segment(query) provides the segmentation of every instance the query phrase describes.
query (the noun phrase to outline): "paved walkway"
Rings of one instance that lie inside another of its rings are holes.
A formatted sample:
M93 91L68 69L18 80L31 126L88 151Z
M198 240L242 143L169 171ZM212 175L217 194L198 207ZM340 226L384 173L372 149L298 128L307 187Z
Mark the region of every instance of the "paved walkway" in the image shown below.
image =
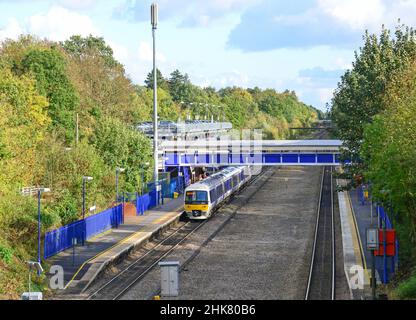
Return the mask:
M85 246L79 246L64 251L53 257L47 260L51 266L57 265L62 267L64 272L65 291L73 294L80 293L88 287L105 266L134 247L147 240L155 233L166 225L179 218L183 210L183 196L176 199L165 199L165 204L146 212L144 216L129 217L125 217L125 224L121 225L116 229L112 229L93 238L88 241Z

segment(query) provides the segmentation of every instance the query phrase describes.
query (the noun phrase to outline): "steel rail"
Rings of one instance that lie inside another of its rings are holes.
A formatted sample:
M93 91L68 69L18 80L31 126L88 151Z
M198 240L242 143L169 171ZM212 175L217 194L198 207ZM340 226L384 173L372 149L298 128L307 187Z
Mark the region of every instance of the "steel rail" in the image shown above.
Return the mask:
M325 166L322 171L322 174L320 192L318 201L317 212L317 217L316 221L315 230L311 260L309 273L306 291L305 297L305 301L309 299L310 290L312 278L315 259L315 255L317 242L319 223L320 219L321 205L323 190L324 182L325 170Z
M110 280L110 281L107 282L97 290L88 296L87 300L91 300L93 297L97 295L105 289L116 280L118 279L129 270L145 259L148 256L164 244L173 237L180 231L184 229L188 224L189 226L189 222L187 223L186 223L176 230L166 238L164 239L138 259L131 264L126 268L124 269Z
M154 268L158 263L172 252L178 247L186 240L198 230L208 222L208 220L205 220L190 232L188 233L177 243L154 262L141 273L137 276L136 276L132 282L128 284L125 288L115 296L112 300L118 300L138 282Z
M333 169L331 166L331 208L332 224L331 228L332 236L332 246L331 244L332 250L332 281L331 296L331 300L335 300L335 293L336 287L335 283L336 271L336 256L335 247L336 243L335 234L335 227L334 202L333 181Z
M327 297L332 300L335 300L335 286L336 267L335 244L335 233L334 210L333 180L332 178L333 174L333 169L331 168L330 172L326 172L327 168L324 166L323 172L319 200L317 217L315 229L315 233L309 275L307 287L306 289L305 300L309 300L311 295L312 279L314 275L314 270L316 263L316 259L319 231L321 220L326 218L320 216L325 213L322 209L322 201L324 194L325 180L326 174L330 175L330 188L331 196L330 194L331 208L331 229L330 240L331 244L330 261L331 265L330 276L331 277L330 282L330 296Z

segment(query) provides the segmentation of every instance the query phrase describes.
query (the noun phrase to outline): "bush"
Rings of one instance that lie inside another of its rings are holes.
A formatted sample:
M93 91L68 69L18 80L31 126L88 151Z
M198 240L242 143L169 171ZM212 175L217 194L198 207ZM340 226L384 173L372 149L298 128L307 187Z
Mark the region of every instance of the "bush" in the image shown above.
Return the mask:
M11 249L4 246L0 245L0 257L3 261L4 263L9 264L11 263L13 256L13 251Z
M48 228L58 224L58 220L63 225L68 224L78 219L78 214L79 208L77 208L77 202L73 195L67 190L64 190L57 198L55 202L48 207L46 211L53 221L47 221L51 223L46 223L45 227Z
M396 288L396 293L400 300L401 299L416 299L416 274L415 274L406 281L399 285L397 289Z

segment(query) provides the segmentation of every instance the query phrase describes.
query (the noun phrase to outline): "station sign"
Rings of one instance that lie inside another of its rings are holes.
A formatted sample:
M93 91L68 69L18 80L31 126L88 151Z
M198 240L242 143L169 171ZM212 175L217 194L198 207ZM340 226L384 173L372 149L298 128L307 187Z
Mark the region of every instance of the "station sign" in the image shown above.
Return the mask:
M367 229L367 242L366 240L367 246L367 250L372 251L379 249L379 230L377 229Z

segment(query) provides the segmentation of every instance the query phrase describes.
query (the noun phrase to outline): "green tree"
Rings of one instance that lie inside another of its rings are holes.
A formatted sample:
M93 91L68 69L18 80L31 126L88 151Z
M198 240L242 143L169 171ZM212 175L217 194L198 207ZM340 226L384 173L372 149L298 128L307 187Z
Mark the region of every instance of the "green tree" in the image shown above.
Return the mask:
M122 66L114 57L114 53L112 48L106 44L105 40L101 37L95 37L91 35L87 37L82 37L79 35L73 35L70 39L63 42L61 44L65 51L69 53L73 57L80 60L94 56L98 56L104 60L107 67L114 68Z
M122 167L126 169L125 176L127 191L137 191L140 189L141 169L147 162L151 163L152 154L150 140L137 131L133 130L114 118L104 118L97 126L93 143L95 147L107 165L114 170L118 167Z
M391 37L391 32L383 27L380 37L366 33L364 37L364 45L355 55L355 59L352 70L347 71L341 79L332 101L331 116L335 123L337 129L336 133L344 142L349 154L345 156L358 161L365 125L372 122L374 116L387 109L383 99L387 88L396 75L406 69L408 65L416 56L416 48L415 33L413 29L400 26L396 29L395 37Z
M228 88L220 91L220 95L222 95L222 104L225 105L225 113L227 118L233 125L235 129L241 129L246 128L246 125L249 118L256 115L258 112L258 108L252 97L248 92L243 89L239 88Z
M184 75L180 73L180 71L176 69L176 70L172 72L168 81L169 85L169 91L172 97L173 101L178 102L182 102L189 101L190 99L191 92L192 88L192 85L187 74Z
M158 88L158 115L161 120L166 120L177 121L179 116L179 108L173 101L171 97L169 92L161 88ZM146 91L141 92L140 97L142 100L143 107L147 110L143 112L149 112L149 118L145 120L152 120L153 114L152 112L153 108L153 90L149 89L144 90Z
M366 164L365 176L367 181L371 181L373 194L376 199L384 203L386 207L393 206L393 210L396 214L391 217L395 219L395 227L398 232L400 244L400 255L403 266L412 266L416 260L416 253L414 249L416 244L416 174L414 169L416 156L416 67L414 62L407 71L397 75L387 90L383 100L386 107L381 113L375 116L372 123L365 126L360 156Z
M158 88L160 88L167 91L169 90L169 85L168 81L164 78L160 70L158 69L156 70L157 76L157 80ZM145 84L148 89L153 89L154 83L153 79L154 79L153 71L149 72L145 81Z
M66 61L61 52L57 49L52 48L50 49L29 49L22 60L22 68L24 73L30 73L36 79L37 89L39 93L47 97L49 104L48 112L52 120L52 124L56 130L60 131L63 137L69 142L73 141L75 128L74 117L74 111L79 103L79 99L72 84L68 78L66 71Z

